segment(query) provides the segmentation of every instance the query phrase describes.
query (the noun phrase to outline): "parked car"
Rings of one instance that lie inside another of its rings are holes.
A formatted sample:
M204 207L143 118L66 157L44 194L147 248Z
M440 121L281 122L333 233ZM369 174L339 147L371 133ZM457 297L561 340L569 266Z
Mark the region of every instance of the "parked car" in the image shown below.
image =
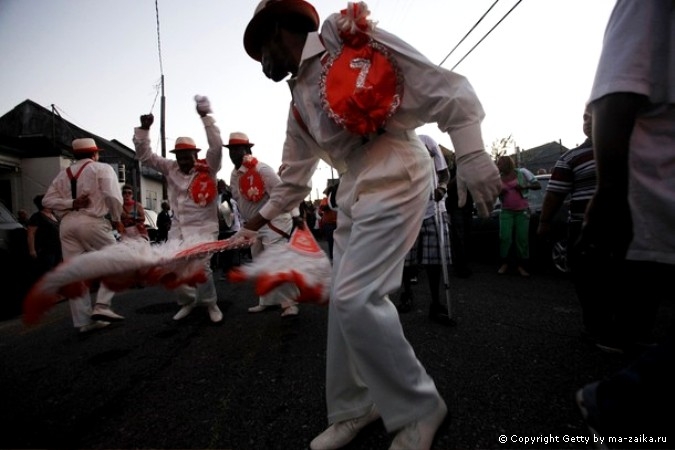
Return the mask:
M32 269L27 246L27 234L26 230L6 206L0 202L0 285L3 291L0 297L0 319L6 319L18 315L21 310L21 304L23 297L32 283Z
M536 233L542 208L543 201L548 183L550 179L550 174L535 175L541 186L541 190L529 190L528 198L530 209L530 260L534 267L552 267L556 270L563 273L568 272L567 259L567 227L569 199L565 201L562 208L557 212L552 221L552 230L550 238L545 240L538 237ZM493 210L488 218L481 218L474 214L470 239L470 249L472 259L499 263L499 218L501 207L498 199Z

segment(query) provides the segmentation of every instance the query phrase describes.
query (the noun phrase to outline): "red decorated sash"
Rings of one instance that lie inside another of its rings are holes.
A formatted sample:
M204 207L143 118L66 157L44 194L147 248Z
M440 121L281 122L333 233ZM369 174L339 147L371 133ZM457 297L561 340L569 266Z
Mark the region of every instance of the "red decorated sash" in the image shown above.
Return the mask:
M206 160L196 160L194 167L196 173L191 182L188 188L189 193L194 202L200 206L205 206L211 203L217 196L217 188L216 183L212 176L211 176L208 164Z
M343 43L341 50L336 54L329 57L323 66L321 78L321 95L322 105L329 116L340 126L357 135L364 135L383 131L386 122L398 109L402 101L403 89L403 79L396 62L385 47L372 39L370 35L375 25L366 17L370 14L364 2L354 3L350 2L347 9L341 11L341 16L338 20L339 33Z
M254 203L258 202L265 196L265 186L262 177L257 169L258 160L251 155L245 155L242 164L247 170L239 177L239 186L240 194L248 200Z

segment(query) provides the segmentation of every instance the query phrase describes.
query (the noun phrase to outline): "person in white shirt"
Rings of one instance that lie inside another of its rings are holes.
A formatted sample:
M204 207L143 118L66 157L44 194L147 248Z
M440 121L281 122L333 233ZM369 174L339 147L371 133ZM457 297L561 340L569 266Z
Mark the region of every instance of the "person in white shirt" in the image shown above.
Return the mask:
M215 120L211 115L210 101L205 97L196 96L196 109L204 124L209 145L205 160L198 160L197 155L200 150L190 137L177 137L175 148L170 151L176 155L176 160L169 160L153 153L150 144L149 130L154 120L152 115L141 115L141 126L135 128L133 140L137 153L136 157L144 164L164 174L167 181L168 198L173 210L172 224L168 236L169 241L178 240L187 243L194 243L217 240L218 236L217 197L216 176L221 167L222 155L222 142L219 129L215 124ZM206 281L196 286L182 286L178 288L178 302L181 308L172 319L177 320L184 319L199 304L206 305L211 322L221 322L223 315L217 304L217 296L209 257L205 259Z
M64 262L83 253L95 251L116 243L113 233L113 224L119 233L123 233L124 228L120 221L123 202L116 171L110 165L99 162L99 150L93 138L74 139L72 145L75 163L60 172L52 182L42 200L43 206L52 209L62 218L60 226L60 237ZM68 299L74 326L84 333L109 325L111 321L117 321L125 319L110 308L114 292L100 283L96 296L95 305L92 312L92 299L88 290L80 297Z
M265 75L277 83L288 76L293 101L289 110L282 162L287 165L267 204L232 238L243 242L255 238L257 230L279 214L289 211L309 194L311 178L321 157L341 174L337 193L338 223L334 236L333 277L329 305L326 380L326 401L330 426L310 443L312 449L334 449L348 444L365 425L381 417L387 430L396 432L391 448L429 449L448 408L406 339L390 294L400 287L404 258L420 230L427 199L432 189L429 154L415 132L420 125L433 122L450 135L458 155L461 204L465 201L467 185L481 214L486 217L500 189L498 172L483 144L480 126L484 113L472 87L464 77L439 67L400 39L374 26L365 3L350 3L343 12L329 16L318 34L319 18L313 6L304 0L261 0L244 32L244 47L250 57L260 62Z
M675 3L671 0L617 0L605 31L602 49L588 104L592 117L592 136L597 174L596 190L588 206L578 246L586 258L594 258L599 295L613 299L614 325L620 328L612 345L603 345L604 349L620 352L642 352L639 357L629 357L630 365L612 375L586 385L577 392L577 401L596 442L619 436L636 436L637 447L651 447L657 436L664 438L657 446L672 447L675 394L675 327L670 314L658 345L651 345L660 302L672 302L672 281L675 274L675 116Z
M226 146L229 150L229 156L234 166L230 180L232 196L237 203L241 217L244 223L260 211L270 198L269 194L281 181L279 175L268 165L253 157L251 149L253 145L245 133L234 132L230 134L229 142ZM293 220L290 213L282 213L260 229L251 248L251 253L254 260L267 248L273 246L286 245L293 227ZM299 310L295 301L298 291L292 284L286 283L267 294L260 296L258 304L247 309L251 313L258 313L266 310L269 306L278 305L282 307L282 317L294 316L298 314Z

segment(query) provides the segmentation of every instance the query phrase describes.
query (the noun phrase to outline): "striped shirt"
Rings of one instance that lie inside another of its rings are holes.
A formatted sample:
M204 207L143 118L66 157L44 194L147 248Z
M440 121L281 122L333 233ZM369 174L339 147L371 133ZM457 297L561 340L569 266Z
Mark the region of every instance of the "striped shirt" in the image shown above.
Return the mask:
M588 138L583 144L564 153L556 163L547 186L547 191L562 194L570 194L569 221L583 221L586 208L595 191L596 183L596 170L592 142Z

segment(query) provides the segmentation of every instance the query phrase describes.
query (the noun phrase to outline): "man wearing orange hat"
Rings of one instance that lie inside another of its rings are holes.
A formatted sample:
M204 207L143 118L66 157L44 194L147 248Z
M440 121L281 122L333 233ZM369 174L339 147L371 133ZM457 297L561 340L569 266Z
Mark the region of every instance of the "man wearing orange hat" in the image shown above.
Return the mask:
M241 132L232 132L226 146L229 150L229 155L234 167L231 174L230 183L233 198L237 201L242 219L245 222L259 212L269 199L269 194L274 187L281 182L280 178L273 168L253 157L251 149L253 145L246 134ZM257 258L266 248L279 245L285 245L288 241L293 225L293 220L290 213L281 213L258 231L258 235L251 248L253 259ZM290 283L285 283L269 293L259 297L259 304L248 308L249 313L258 313L266 310L270 306L279 304L282 308L282 317L296 316L299 311L295 301L299 291ZM298 209L295 215L299 215Z
M499 174L483 144L480 125L485 113L470 83L462 76L438 67L401 39L375 27L365 3L349 3L346 9L327 18L318 34L319 18L313 6L302 0L261 0L244 32L244 46L249 56L261 63L264 74L277 83L288 76L292 97L282 161L287 165L267 204L232 239L246 242L269 220L299 204L310 191L310 180L320 158L335 167L341 175L337 197L338 215L333 264L333 281L329 305L326 381L326 401L330 426L310 443L312 449L334 449L346 445L367 424L381 417L387 430L396 432L391 449L428 449L448 410L431 377L426 373L404 335L395 307L387 296L400 286L404 258L421 228L425 205L418 200L431 196L430 162L426 148L414 131L421 125L434 122L450 135L457 153L460 204L464 204L468 187L482 216L487 216L500 190Z
M168 236L169 241L177 240L188 243L193 243L217 240L219 228L217 212L217 172L221 169L222 153L222 139L214 118L209 115L211 108L208 98L195 95L196 109L205 127L209 147L205 160L198 160L197 155L200 150L191 137L178 137L173 152L177 160L169 160L153 153L150 144L149 130L154 120L152 115L142 115L140 119L141 125L135 128L133 140L137 152L136 157L144 164L164 174L167 182L168 198L174 213ZM217 295L209 259L205 259L206 282L195 287L189 286L178 287L178 302L181 308L174 316L173 320L181 320L191 313L198 304L206 305L211 322L221 322L223 315L217 304Z
M54 178L42 201L44 207L51 208L61 216L60 235L64 261L84 253L101 249L116 242L112 232L113 225L122 233L124 228L119 221L123 203L116 171L110 165L98 162L100 149L92 138L73 139L72 145L75 163L62 171ZM96 302L92 312L92 300L89 290L79 297L69 299L70 307L74 326L84 333L107 326L113 321L124 320L122 316L115 313L110 307L114 292L101 284L96 295ZM109 213L112 222L106 218Z
M483 145L480 124L485 113L469 82L462 76L438 67L402 40L374 26L365 3L351 3L340 13L329 16L318 34L319 16L310 4L302 0L262 0L244 32L244 46L249 56L261 63L264 74L277 83L288 76L292 97L282 161L287 165L267 204L231 239L245 241L255 237L255 231L282 212L289 211L310 193L309 181L321 157L342 175L337 195L338 219L334 239L333 279L329 307L326 378L326 399L330 426L310 443L312 449L336 449L348 444L365 425L381 417L387 430L397 432L390 448L427 450L447 413L447 407L404 335L397 312L388 295L400 286L404 258L420 230L426 204L419 200L429 198L432 190L428 152L414 131L421 125L434 122L451 137L457 153L460 204L464 203L468 186L481 215L487 216L500 190L499 173Z

